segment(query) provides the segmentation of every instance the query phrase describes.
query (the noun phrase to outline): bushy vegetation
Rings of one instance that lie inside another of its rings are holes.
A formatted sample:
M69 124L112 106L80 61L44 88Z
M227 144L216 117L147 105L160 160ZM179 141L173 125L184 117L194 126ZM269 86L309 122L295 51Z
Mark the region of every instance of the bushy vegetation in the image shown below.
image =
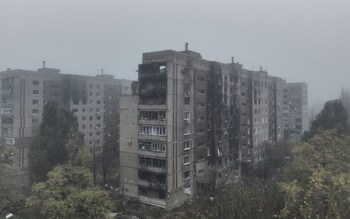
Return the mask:
M91 171L92 161L91 156L84 144L82 137L77 128L77 120L73 113L63 109L59 109L55 103L49 103L44 107L43 118L40 128L40 132L33 143L29 153L30 170L31 178L33 183L30 196L25 203L25 208L15 215L22 218L105 218L114 206L109 193L94 185ZM14 212L10 210L7 212Z
M303 135L303 140L306 140L316 134L320 129L325 130L335 129L339 134L349 134L350 129L348 119L348 112L345 108L342 102L343 101L336 99L338 100L331 100L325 103L324 107L322 110L311 123L310 131L305 132L304 137Z
M4 217L4 215L10 212L15 213L25 208L24 194L19 194L18 188L11 183L10 176L7 172L14 165L16 165L16 160L17 156L16 152L13 147L7 147L3 144L3 140L1 138L0 141L0 196L0 218Z

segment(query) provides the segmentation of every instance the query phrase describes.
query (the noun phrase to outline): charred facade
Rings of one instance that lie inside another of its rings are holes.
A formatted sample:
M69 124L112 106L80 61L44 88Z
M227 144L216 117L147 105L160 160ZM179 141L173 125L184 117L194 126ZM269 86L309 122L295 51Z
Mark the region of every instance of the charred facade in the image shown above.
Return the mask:
M254 164L264 159L264 149L267 144L274 144L283 139L282 110L283 96L282 79L270 76L264 71L250 71L242 68L241 64L234 62L233 57L231 63L221 63L202 59L201 54L188 50L179 52L171 50L143 53L143 62L139 66L139 94L124 98L121 113L121 124L126 130L121 131L121 171L120 175L121 191L125 195L136 198L142 202L168 209L179 205L196 193L198 187L207 181L209 171L214 168L218 175L229 174L240 177L242 164Z

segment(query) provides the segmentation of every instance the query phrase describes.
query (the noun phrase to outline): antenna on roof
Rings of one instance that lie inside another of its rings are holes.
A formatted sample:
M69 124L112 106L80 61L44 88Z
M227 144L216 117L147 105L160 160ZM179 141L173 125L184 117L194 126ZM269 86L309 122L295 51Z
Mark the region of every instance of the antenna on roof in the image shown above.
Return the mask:
M43 67L44 69L45 67L46 62L44 61L42 61Z
M232 64L234 64L234 57L231 57Z
M260 71L263 71L263 69L261 65L260 67Z
M185 45L185 51L188 51L188 42L186 42Z
M102 67L101 71L101 75L103 75L104 69Z

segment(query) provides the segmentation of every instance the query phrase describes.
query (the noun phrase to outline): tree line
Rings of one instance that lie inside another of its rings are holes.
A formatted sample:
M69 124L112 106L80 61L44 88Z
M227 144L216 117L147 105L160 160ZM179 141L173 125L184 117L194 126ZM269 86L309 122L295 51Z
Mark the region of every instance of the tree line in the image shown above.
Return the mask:
M301 143L297 145L292 145L287 142L281 142L275 146L267 146L265 161L244 170L240 179L229 174L223 175L219 181L209 180L202 191L194 197L195 201L165 214L164 218L340 218L350 218L350 142L348 113L341 100L333 100L326 103L323 109L312 122L310 131L306 132ZM40 133L34 140L29 152L29 172L32 185L29 197L16 197L8 186L0 180L0 215L9 212L15 213L18 218L105 218L107 214L116 208L109 193L94 185L92 174L92 158L84 144L83 136L78 132L78 122L73 113L63 109L59 109L55 103L49 103L44 107L43 120L40 126ZM14 162L10 158L15 155L13 151L0 145L0 166ZM139 218L145 218L144 214Z

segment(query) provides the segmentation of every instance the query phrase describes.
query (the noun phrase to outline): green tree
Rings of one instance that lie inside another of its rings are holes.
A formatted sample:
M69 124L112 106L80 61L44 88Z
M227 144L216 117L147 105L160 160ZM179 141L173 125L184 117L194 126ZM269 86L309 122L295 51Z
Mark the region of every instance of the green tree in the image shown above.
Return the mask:
M0 138L0 176L1 174L0 181L0 216L2 216L6 213L16 213L25 207L25 203L22 197L22 194L18 194L18 193L12 184L11 181L13 177L12 175L8 174L7 170L12 168L16 164L15 159L16 161L17 154L13 147L7 147L3 144L3 140Z
M68 163L56 166L53 170L48 173L48 181L35 184L32 188L33 195L28 199L28 203L34 208L41 209L41 213L47 218L105 218L106 215L110 210L112 206L111 200L108 193L96 187L93 187L93 179L90 170L81 166L73 165L73 162L69 161Z
M313 136L320 129L328 130L335 129L336 129L338 133L342 134L347 133L349 133L348 113L347 112L343 105L341 100L332 100L325 103L324 107L320 113L316 116L316 119L311 122L311 126L310 131L305 133L303 137L304 141L305 140Z
M348 114L348 117L350 117L350 90L343 88L341 90L340 101L341 99L343 106L344 104L344 108L347 110ZM350 119L349 121L349 126L350 124Z
M341 136L334 130L325 130L327 131L317 133L306 142L293 148L293 160L290 164L285 166L282 179L280 183L280 188L284 195L284 206L279 215L284 218L350 218L350 212L349 208L350 204L350 136Z
M71 130L69 134L69 139L66 145L66 148L68 157L68 161L70 161L73 165L80 166L84 167L89 169L91 167L92 163L92 158L87 147L85 147L83 138L81 134L75 130Z
M29 150L28 156L29 158L29 170L32 181L36 182L43 181L47 178L47 174L55 165L64 163L68 158L66 146L69 138L69 132L78 132L78 124L77 119L72 112L65 109L59 109L56 103L49 103L45 105L43 113L43 118L42 122L40 126L40 133L35 139Z

